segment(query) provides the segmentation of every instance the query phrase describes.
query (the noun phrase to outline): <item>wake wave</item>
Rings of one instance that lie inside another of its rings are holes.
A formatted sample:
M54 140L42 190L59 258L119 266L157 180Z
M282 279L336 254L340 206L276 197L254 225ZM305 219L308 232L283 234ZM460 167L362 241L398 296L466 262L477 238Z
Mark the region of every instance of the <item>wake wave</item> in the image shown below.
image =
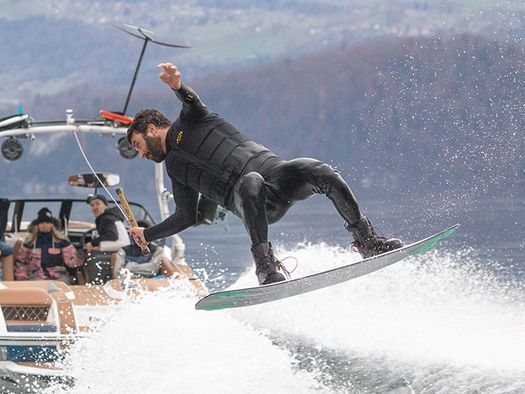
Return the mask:
M74 389L54 386L47 389L46 393L193 393L204 392L222 393L243 392L257 393L280 392L318 392L324 388L312 375L296 368L294 359L289 352L278 347L260 330L255 329L227 315L201 312L194 309L195 299L175 289L145 295L137 302L128 302L115 308L115 317L104 323L93 337L77 342L66 362L67 371L75 380Z
M362 392L524 392L525 385L525 293L519 284L504 281L488 269L480 268L481 263L468 250L456 253L435 251L416 258L410 258L378 272L318 291L267 304L233 310L207 312L194 310L194 298L175 289L144 295L139 302L129 302L120 306L113 317L91 338L78 343L67 363L69 371L76 380L74 393L205 392L223 393L240 392L261 393ZM324 244L306 244L292 250L276 247L278 257L293 255L300 261L293 276L298 277L358 261L355 253ZM235 288L257 285L253 267L234 284ZM54 386L47 393L71 392Z
M304 295L268 304L233 311L235 317L258 328L271 327L273 336L285 344L289 344L298 356L306 351L313 357L322 351L337 359L323 371L336 375L335 379L349 380L342 387L360 392L371 385L377 390L378 381L369 377L375 372L382 377L384 392L392 391L398 383L411 388L417 380L420 389L438 393L440 384L451 387L464 384L464 391L495 386L501 388L518 387L516 393L525 389L525 293L519 284L503 280L471 256L472 252L468 250L455 253L434 251L424 255L407 259L383 270L342 284ZM300 262L297 277L347 264L357 259L354 253L326 245L304 245L292 251L276 250L279 255L294 254ZM254 274L252 270L237 282L234 287L243 287L253 280Z

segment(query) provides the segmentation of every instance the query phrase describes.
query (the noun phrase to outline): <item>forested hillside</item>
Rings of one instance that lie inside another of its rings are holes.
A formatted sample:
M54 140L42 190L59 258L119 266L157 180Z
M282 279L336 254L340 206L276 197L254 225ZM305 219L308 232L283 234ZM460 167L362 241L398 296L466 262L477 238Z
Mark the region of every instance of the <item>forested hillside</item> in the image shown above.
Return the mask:
M309 0L117 0L94 1L76 0L30 0L18 1L0 0L0 108L2 112L28 100L34 94L49 95L83 83L117 86L129 83L131 71L140 52L141 42L115 29L112 25L131 24L152 30L154 38L160 41L190 45L193 49L174 51L168 48L149 45L145 65L154 64L166 56L176 57L178 62L191 67L195 75L203 75L221 69L268 63L287 56L291 58L342 45L351 46L371 38L419 36L433 36L447 32L473 32L510 42L522 39L525 31L523 2L519 0L448 1L408 0L333 0L329 1ZM145 68L141 74L147 78L155 74Z
M518 44L501 42L470 34L369 41L356 47L334 49L317 54L260 66L188 80L211 109L227 118L242 131L263 143L285 158L297 156L317 156L331 163L364 192L390 191L398 194L449 189L468 194L481 194L491 190L505 190L507 194L523 192L525 173L524 111L525 105L525 48ZM126 90L107 89L101 85L86 85L55 96L36 98L29 106L43 116L55 116L73 103L85 113L92 114L114 102L121 106ZM131 113L143 107L158 107L172 118L176 117L180 106L175 97L155 78L147 90L137 91L132 101ZM183 76L189 71L182 69Z

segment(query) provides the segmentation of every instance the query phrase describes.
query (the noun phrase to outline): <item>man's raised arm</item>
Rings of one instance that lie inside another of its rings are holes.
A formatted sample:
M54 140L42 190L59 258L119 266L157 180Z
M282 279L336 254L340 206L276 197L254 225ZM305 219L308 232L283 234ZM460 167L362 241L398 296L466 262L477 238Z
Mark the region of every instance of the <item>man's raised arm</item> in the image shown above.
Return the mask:
M210 113L209 111L194 90L182 83L181 74L177 67L169 63L162 63L157 66L163 69L158 77L172 89L183 104L182 111L182 115L187 118L192 119L202 118Z

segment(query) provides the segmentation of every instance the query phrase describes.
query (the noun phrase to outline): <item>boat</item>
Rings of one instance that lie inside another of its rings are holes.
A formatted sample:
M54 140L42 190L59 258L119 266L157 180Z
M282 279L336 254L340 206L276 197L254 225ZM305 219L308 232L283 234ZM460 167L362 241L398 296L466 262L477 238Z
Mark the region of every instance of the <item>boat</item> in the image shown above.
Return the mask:
M110 262L111 252L95 253L89 256L90 262L84 272L86 284L75 283L69 284L59 281L0 281L0 377L18 381L20 376L55 378L68 378L60 363L77 340L92 335L101 321L106 320L114 310L114 305L137 294L164 289L169 286L191 288L197 299L207 294L206 286L196 277L184 258L184 242L176 235L169 238L165 244L160 244L166 257L171 260L175 269L166 277L139 277L111 278ZM72 109L67 109L63 120L37 122L29 114L21 113L0 118L1 153L7 160L16 161L23 155L23 147L20 140L26 138L33 140L42 135L62 133L75 138L82 154L93 173L75 174L69 177L69 185L97 189L116 186L120 180L117 174L97 173L82 150L78 137L83 134L97 134L105 141L118 139L117 145L119 154L129 160L138 154L128 143L125 137L128 125L133 119L125 114L133 86L147 42L160 43L151 39L151 32L135 27L141 35L131 34L145 41L123 112L99 111L99 118L87 120L76 120ZM16 249L25 238L38 209L49 206L60 222L60 227L79 252L95 227L93 217L85 198L51 198L11 199L7 196L0 196L9 202L0 214L5 216L5 241ZM154 162L155 182L155 196L161 221L171 215L169 203L173 198L164 185L163 166ZM219 213L214 206L208 206L204 198L199 208L199 223L212 224ZM129 204L136 219L151 225L156 222L143 205L130 200ZM110 205L120 205L119 201L113 200Z
M168 287L184 286L192 288L197 299L207 294L205 286L193 273L183 257L184 245L179 236L173 236L170 244L161 245L165 256L171 260L175 269L166 277L112 279L110 264L111 252L89 253L83 271L87 284L67 284L60 281L0 281L0 376L15 380L17 376L24 375L59 377L64 375L60 362L76 340L90 335L103 320L109 317L109 313L114 310L113 305L136 294L146 291L155 291ZM4 235L5 241L16 249L27 236L29 228L39 209L45 206L57 212L61 227L77 250L81 251L95 228L94 219L86 200L81 198L43 198L10 199L2 214L8 216ZM151 225L156 222L143 205L129 200L129 205L137 221ZM69 178L69 183L76 186L92 187L98 183L91 174L75 174ZM96 174L109 186L117 185L106 181L119 180L117 174ZM158 201L163 205L169 201L169 195L163 192ZM0 137L11 138L13 133L19 133L18 129L11 133L7 131L0 132ZM160 175L157 190L164 190ZM27 127L27 132L36 132L32 127ZM111 131L118 133L118 128ZM109 206L115 205L110 201Z

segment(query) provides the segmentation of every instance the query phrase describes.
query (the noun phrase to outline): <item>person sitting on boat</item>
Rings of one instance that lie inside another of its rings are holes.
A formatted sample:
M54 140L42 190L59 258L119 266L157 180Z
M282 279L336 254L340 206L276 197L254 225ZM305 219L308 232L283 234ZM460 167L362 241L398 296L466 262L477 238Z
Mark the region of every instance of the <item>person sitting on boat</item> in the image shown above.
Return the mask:
M7 219L8 211L10 203L9 200L1 198L0 201L0 260L2 271L2 280L14 280L13 272L14 266L13 251L13 247L5 241L4 234L7 224Z
M14 280L13 271L14 267L13 250L12 246L5 242L0 240L0 259L2 271L2 280Z
M286 280L280 272L282 265L273 254L272 246L268 239L268 225L281 219L292 205L317 193L329 198L344 222L344 226L354 239L353 245L364 258L401 248L403 244L399 239L378 236L369 221L361 212L350 188L337 171L324 162L310 158L283 160L268 149L242 134L232 125L208 109L194 90L182 83L181 75L177 67L169 63L161 63L160 79L170 87L183 105L178 119L172 123L166 116L156 109L145 109L136 114L127 132L127 140L139 153L141 157L160 163L164 161L167 172L172 181L176 212L160 223L147 229L139 227L132 228L130 232L135 241L142 244L180 232L197 223L197 210L199 193L221 206L229 210L242 219L251 239L251 250L256 266L256 274L260 285Z
M101 252L116 252L122 247L130 244L130 240L123 221L125 218L117 207L108 208L108 203L106 198L101 195L93 195L88 198L87 202L90 206L95 217L96 233L91 241L84 246L85 250L88 252L100 251Z
M30 233L28 237L17 251L15 257L15 270L14 275L16 280L59 280L67 283L71 283L71 279L67 269L80 267L83 263L75 248L69 241L65 235L59 231L60 223L52 214L48 208L44 207L38 211L38 216L29 226Z
M133 243L120 249L113 256L111 261L113 277L123 279L128 275L127 270L131 273L131 278L142 277L153 277L159 275L164 275L170 278L177 270L175 266L164 254L163 247L158 245L154 242L149 244L150 254L144 255L140 247ZM137 224L141 227L148 228L150 224L140 221Z

